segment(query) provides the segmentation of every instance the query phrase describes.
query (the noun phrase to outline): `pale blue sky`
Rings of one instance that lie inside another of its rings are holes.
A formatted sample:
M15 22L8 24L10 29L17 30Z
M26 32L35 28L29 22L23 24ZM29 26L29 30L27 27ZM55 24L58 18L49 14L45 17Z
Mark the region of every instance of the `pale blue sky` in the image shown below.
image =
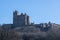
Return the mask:
M6 24L4 23L8 24L6 23L12 23L13 21L12 17L13 19L13 12L14 10L18 10L20 14L22 11L24 13L28 13L26 14L30 16L30 21L36 23L41 23L42 21L42 23L51 21L51 22L60 24L60 0L0 0L0 24Z

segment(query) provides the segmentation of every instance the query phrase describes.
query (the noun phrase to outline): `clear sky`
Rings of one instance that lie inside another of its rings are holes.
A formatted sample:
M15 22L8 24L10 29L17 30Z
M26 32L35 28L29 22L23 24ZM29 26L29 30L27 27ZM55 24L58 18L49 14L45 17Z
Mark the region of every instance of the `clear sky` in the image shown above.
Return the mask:
M30 21L36 23L42 23L51 21L51 22L60 24L60 0L0 0L0 24L4 24L7 23L5 24L12 23L13 23L13 18L12 20L13 16L13 12L14 10L18 10L20 14L22 11L24 13L28 13L26 14L30 16Z

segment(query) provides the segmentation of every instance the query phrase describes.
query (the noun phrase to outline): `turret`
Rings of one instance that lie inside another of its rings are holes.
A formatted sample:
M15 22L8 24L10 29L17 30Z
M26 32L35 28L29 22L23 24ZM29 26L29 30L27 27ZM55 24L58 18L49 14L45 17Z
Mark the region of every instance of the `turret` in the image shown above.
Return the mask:
M16 9L13 13L13 23L15 27L17 23L17 17L18 11Z
M16 9L13 13L13 16L17 16L18 12Z

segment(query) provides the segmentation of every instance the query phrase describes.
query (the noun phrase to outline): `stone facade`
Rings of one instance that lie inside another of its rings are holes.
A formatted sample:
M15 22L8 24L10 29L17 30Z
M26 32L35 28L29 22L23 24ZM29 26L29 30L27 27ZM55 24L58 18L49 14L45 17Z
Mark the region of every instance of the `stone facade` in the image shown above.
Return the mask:
M21 16L20 14L19 16L17 11L14 11L13 14L13 25L17 27L20 26L29 25L29 16L25 14L21 13Z

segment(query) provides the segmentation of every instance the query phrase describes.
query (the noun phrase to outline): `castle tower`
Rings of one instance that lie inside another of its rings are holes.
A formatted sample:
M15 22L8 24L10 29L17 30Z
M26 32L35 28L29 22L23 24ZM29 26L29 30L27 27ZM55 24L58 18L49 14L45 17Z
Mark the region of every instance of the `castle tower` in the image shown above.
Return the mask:
M25 14L21 13L21 15L17 15L18 13L18 11L14 11L16 12L13 12L13 25L17 27L18 26L23 26L31 24L29 22L29 16Z
M29 25L30 24L29 17L28 15L27 17L27 24Z
M17 26L17 17L18 11L16 9L13 13L13 26Z

